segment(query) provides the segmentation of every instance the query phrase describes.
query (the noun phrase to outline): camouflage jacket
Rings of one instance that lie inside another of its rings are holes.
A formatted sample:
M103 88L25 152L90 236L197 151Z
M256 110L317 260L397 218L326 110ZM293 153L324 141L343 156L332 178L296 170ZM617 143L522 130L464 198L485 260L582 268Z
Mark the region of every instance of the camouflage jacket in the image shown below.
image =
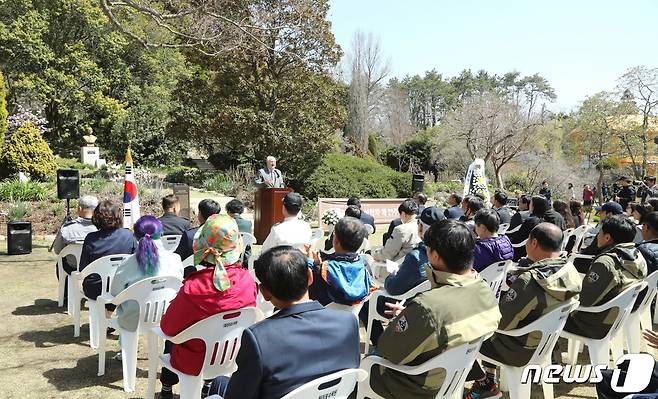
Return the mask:
M461 275L435 270L428 265L426 269L428 278L432 284L432 289L416 296L399 315L391 321L378 342L377 352L385 358L396 364L411 365L418 365L449 349L478 339L495 331L501 318L496 299L486 282L476 273ZM434 398L442 384L445 377L445 370L439 369L414 376L375 366L371 372L371 385L376 392L386 398L403 399Z
M604 304L613 298L634 283L639 282L647 276L647 268L646 261L633 243L623 243L605 249L592 263L584 278L580 298L580 306L595 306ZM564 330L597 339L604 338L617 316L618 310L614 308L601 313L572 312Z

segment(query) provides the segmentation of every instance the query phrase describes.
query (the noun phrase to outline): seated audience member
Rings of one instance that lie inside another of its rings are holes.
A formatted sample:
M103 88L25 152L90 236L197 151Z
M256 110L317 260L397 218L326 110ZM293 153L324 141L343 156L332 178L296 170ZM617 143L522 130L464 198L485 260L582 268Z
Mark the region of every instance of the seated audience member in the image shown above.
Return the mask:
M535 226L544 221L544 217L550 206L549 202L542 196L533 196L530 201L530 208L529 206L530 213L529 217L524 221L519 230L514 233L509 234L508 236L513 244L520 244L528 238L530 233ZM513 249L515 253L514 260L517 261L526 255L524 246Z
M632 218L637 224L642 225L644 216L653 211L653 207L651 205L647 204L629 203L627 211L627 214L632 217Z
M77 212L78 218L65 222L59 230L52 245L54 252L58 254L69 244L84 241L88 233L98 231L92 221L92 217L94 210L98 204L98 199L93 196L86 195L79 198L78 203ZM76 261L74 256L70 255L63 259L62 265L64 270L68 275L77 270ZM59 273L57 266L55 271Z
M420 215L423 211L427 202L428 198L425 194L421 192L416 192L413 198L414 200L418 205L418 215Z
M526 246L530 267L521 269L507 293L500 298L499 307L502 317L498 329L506 331L524 327L573 298L577 298L581 288L580 276L572 264L567 264L566 258L560 256L563 233L557 226L544 222L536 226L531 232ZM525 365L531 358L541 338L541 333L537 331L521 337L513 337L496 333L483 343L479 353L508 365L519 367ZM484 373L476 361L469 376L469 380L477 379L464 398L471 399L501 396L496 381L496 366L483 361Z
M237 199L233 199L227 203L225 208L228 215L235 219L239 229L239 233L247 233L251 234L253 225L252 221L247 219L243 219L241 215L243 214L245 208L243 203ZM247 267L248 261L251 255L251 245L247 245L244 251L244 258L241 260L244 267Z
M448 198L447 202L449 207L444 211L444 216L448 219L452 219L459 220L463 215L463 211L461 207L462 197L458 194L453 192Z
M544 221L551 223L559 227L563 231L567 229L567 225L565 220L563 216L555 210L551 208L551 203L547 199L549 207L543 217Z
M569 203L570 210L573 217L575 228L577 228L581 226L585 223L585 219L582 207L582 205L579 201L573 200L572 199Z
M399 295L403 294L427 280L427 276L425 268L428 262L425 243L421 240L418 245L411 250L405 257L397 272L386 277L384 287L387 293L393 295ZM418 223L418 235L423 238L425 234L434 223L445 219L444 213L435 207L430 207L424 209L419 218ZM377 312L382 316L391 318L386 312L388 309L386 303L392 303L398 301L387 297L381 296L377 298ZM373 320L372 329L370 336L373 345L377 346L377 341L383 330L382 323L378 320ZM366 327L368 320L368 303L366 302L359 313L359 317Z
M355 218L360 220L361 211L358 207L354 205L350 205L345 209L344 217L350 217ZM334 235L333 230L332 232L327 240L325 240L324 249L326 251L330 251L333 247L333 239ZM366 239L368 235L366 231ZM365 227L365 222L364 225Z
M602 381L596 384L597 396L598 399L656 399L658 396L658 361L653 365L653 370L650 377L648 385L640 392L630 395L627 393L620 393L616 390L612 388L612 383L613 375L618 371L615 369L610 369L602 370ZM650 330L644 330L643 335L646 340L649 347L658 349L658 334ZM629 362L624 362L619 364L616 368L620 369L620 373L616 381L626 381L629 364Z
M623 211L620 204L611 201L595 208L599 216L600 223L588 233L590 234L594 234L594 238L588 246L581 248L579 253L585 255L597 255L601 253L601 248L599 248L596 236L600 230L601 223L609 217L616 215L621 215ZM578 258L574 260L574 264L580 273L587 273L592 260L588 259ZM571 250L568 246L567 250Z
M193 250L192 248L195 235L199 229L199 227L191 228L185 231L178 246L174 252L179 255L182 260L184 260L193 255ZM199 202L197 219L200 226L204 224L207 219L214 214L218 214L221 210L220 205L215 200L209 199L204 199ZM191 268L189 272L196 271L196 268ZM187 270L185 275L189 274Z
M422 239L418 236L416 223L418 206L413 200L407 199L397 208L400 215L401 224L393 229L391 237L383 247L375 248L371 253L373 257L376 261L384 261L387 259L394 261L405 256Z
M418 209L415 215L420 215L425 208L425 205L427 201L427 196L422 193L416 193L413 198L413 201L418 205ZM400 218L395 218L389 225L388 231L383 236L383 245L386 245L387 240L391 237L394 229L402 223Z
M166 250L160 238L163 234L163 226L156 217L148 215L140 218L134 225L134 236L139 242L135 253L126 259L118 266L110 288L111 295L116 296L134 283L146 278L166 275L183 277L183 268L179 255ZM124 329L135 332L138 324L139 312L139 304L135 301L128 301L119 305L116 310L119 325Z
M508 237L504 235L498 235L499 223L499 215L495 209L481 209L474 215L475 232L479 238L476 241L474 249L474 262L473 267L476 271L480 272L493 263L512 259L514 255L514 251L511 243Z
M500 220L500 224L511 224L511 214L509 208L507 205L508 196L504 192L500 191L496 191L494 195L492 196L491 201L493 208L498 214Z
M658 270L658 212L652 212L645 215L643 219L642 231L643 241L636 245L637 248L643 256L647 264L647 274L650 274Z
M580 299L581 306L598 306L606 303L631 285L640 281L647 276L647 264L640 252L633 243L636 228L633 222L623 215L615 215L606 218L602 223L596 239L601 252L593 261L583 281ZM612 319L617 310L613 309L600 313L590 313L576 311L570 314L565 327L565 331L596 339L600 339L604 337L612 326Z
M530 198L525 195L520 195L517 202L518 206L517 212L511 217L510 225L508 231L512 230L523 224L530 214L529 210L530 202Z
M349 312L327 309L317 302L309 299L307 288L314 281L305 257L298 249L281 245L265 252L255 261L255 270L263 297L280 310L272 316L244 330L236 360L237 370L229 377L216 377L209 394L219 394L225 399L279 399L304 384L321 377L341 370L359 367L360 357L358 323Z
M646 200L646 202L653 207L651 208L658 211L658 197L651 197Z
M479 210L485 208L484 201L480 198L476 196L466 196L462 202L462 207L464 211L464 215L462 216L462 220L474 233L475 227L474 216Z
M179 216L180 210L180 203L178 197L172 194L162 197L162 206L164 213L159 219L163 226L164 231L164 235L183 235L190 227L190 221Z
M215 314L243 308L256 306L257 289L254 280L246 269L242 268L240 261L242 245L237 224L229 215L217 214L209 217L198 232L193 245L195 265L203 265L207 268L192 273L184 280L183 285L163 316L160 325L163 332L170 336L174 336L197 322ZM204 343L199 340L193 340L180 344L165 343L165 353L171 353L171 365L187 375L198 375L201 369L205 351ZM172 386L178 382L178 375L163 367L160 379L162 386L160 398L172 398Z
M131 231L127 229L122 228L123 222L122 218L123 214L122 209L116 204L110 200L102 200L95 209L92 216L92 223L97 227L98 231L87 234L83 244L79 267L80 271L84 270L89 264L98 259L108 255L129 254L133 254L137 247L137 243ZM92 273L83 280L83 291L86 297L94 300L102 293L102 282L98 274Z
M334 302L339 304L350 305L358 304L368 296L373 285L371 277L367 270L365 259L356 252L361 246L366 235L365 227L360 220L352 217L344 217L338 221L334 229L333 240L334 253L321 255L308 245L307 251L309 268L313 271L313 283L309 288L309 297L325 305Z
M284 221L273 226L268 236L262 245L261 252L276 246L283 245L299 245L309 243L311 239L311 229L309 223L298 218L298 215L302 207L302 198L298 193L290 192L283 198L283 209Z
M568 204L563 201L557 200L553 202L553 210L559 214L563 219L565 223L565 229L575 228L576 224L570 208Z
M418 365L445 351L494 332L500 319L497 300L486 282L472 269L474 240L473 233L462 223L452 220L442 220L432 225L425 236L429 264L426 268L432 289L414 297L389 324L379 339L375 352L393 363L405 365ZM417 399L434 399L445 378L445 370L437 369L416 375L411 375L375 365L369 371L370 385L377 394L388 399L412 398Z
M360 220L366 225L371 225L373 234L376 230L375 220L373 216L367 213L362 209L360 199L356 197L352 197L348 199L347 204L348 207L353 205L358 207L361 212Z

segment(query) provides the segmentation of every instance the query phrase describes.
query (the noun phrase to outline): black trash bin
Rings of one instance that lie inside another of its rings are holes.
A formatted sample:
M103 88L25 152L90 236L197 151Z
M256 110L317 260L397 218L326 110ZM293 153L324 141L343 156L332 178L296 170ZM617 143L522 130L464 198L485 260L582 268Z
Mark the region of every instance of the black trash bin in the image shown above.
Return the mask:
M15 221L7 222L7 250L9 255L29 254L32 250L32 235L31 222Z
M412 180L412 193L418 193L423 192L424 188L424 184L425 176L421 174L414 174Z

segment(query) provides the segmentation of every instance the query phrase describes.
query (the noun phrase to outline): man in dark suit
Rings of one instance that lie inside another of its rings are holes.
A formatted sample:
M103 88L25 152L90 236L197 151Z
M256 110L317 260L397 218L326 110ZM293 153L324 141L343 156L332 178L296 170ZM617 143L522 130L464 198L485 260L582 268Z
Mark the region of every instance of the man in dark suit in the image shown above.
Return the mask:
M464 214L461 208L462 197L458 194L453 192L448 198L447 202L449 206L444 212L444 216L448 219L454 219L459 220Z
M360 220L365 224L372 226L373 230L373 235L376 230L376 228L373 216L367 213L361 209L361 203L359 198L355 197L350 197L347 202L347 206L355 205L356 206L361 210L361 213Z
M491 200L494 210L499 214L500 224L510 224L511 220L511 216L509 208L507 206L507 201L508 197L504 192L500 191L496 191Z
M327 309L315 301L308 300L308 286L313 282L313 275L307 264L306 256L300 251L290 246L277 246L263 253L255 263L255 271L263 297L280 310L272 316L244 330L236 360L238 368L230 377L217 377L213 382L209 394L218 394L227 399L279 399L303 384L332 373L349 368L358 368L360 359L358 326L356 318L349 312Z
M182 261L184 260L193 254L192 248L194 237L199 227L194 228L191 228L185 231L178 246L174 252L180 256ZM217 214L221 211L220 206L217 202L211 199L203 199L198 206L198 213L197 218L200 226L204 224L207 219L212 215Z
M190 228L190 223L188 220L178 216L180 212L180 205L178 197L172 194L165 196L162 200L162 206L164 213L159 219L163 226L163 235L183 235L184 232Z
M518 204L517 212L512 216L508 230L512 230L521 225L527 220L530 214L529 209L530 202L530 198L526 195L521 195L518 199L517 206Z

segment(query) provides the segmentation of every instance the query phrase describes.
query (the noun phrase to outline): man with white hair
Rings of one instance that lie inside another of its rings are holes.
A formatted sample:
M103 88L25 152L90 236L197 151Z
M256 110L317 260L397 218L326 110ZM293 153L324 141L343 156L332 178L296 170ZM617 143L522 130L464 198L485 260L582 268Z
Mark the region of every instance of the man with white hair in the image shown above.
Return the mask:
M55 253L59 254L68 244L78 242L83 242L88 233L98 231L91 220L93 213L99 202L95 196L86 195L78 199L77 215L76 219L69 220L64 223L58 232L52 246ZM71 274L76 268L75 257L69 256L63 260L63 267L67 274Z
M277 159L271 155L266 158L266 167L259 170L257 176L255 180L257 186L261 188L284 188L284 182L283 177L280 171L276 167Z

